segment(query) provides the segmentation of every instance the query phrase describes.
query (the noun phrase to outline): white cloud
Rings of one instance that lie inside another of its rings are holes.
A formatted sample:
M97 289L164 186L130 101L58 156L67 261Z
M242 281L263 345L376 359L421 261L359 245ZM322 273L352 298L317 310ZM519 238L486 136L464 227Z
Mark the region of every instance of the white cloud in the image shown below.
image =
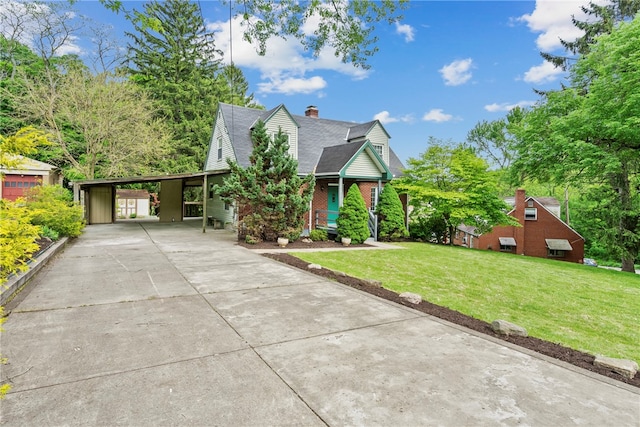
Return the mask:
M470 69L472 68L473 62L471 58L460 60L456 60L449 64L444 66L439 70L447 86L455 86L463 84L470 80L472 76Z
M424 114L422 121L430 121L439 123L444 122L450 121L453 119L453 115L443 113L443 109L433 109Z
M298 93L307 94L315 92L325 88L327 84L323 77L315 76L310 78L296 78L272 79L268 82L258 84L258 92L263 93L280 93L290 95Z
M207 24L207 28L215 33L215 39L216 47L224 53L224 62L229 63L232 59L236 66L259 70L261 77L264 81L258 85L258 92L265 93L282 93L287 94L302 93L306 94L321 90L327 86L327 82L319 76L307 77L308 73L320 70L331 70L348 76L355 80L360 80L369 76L369 71L343 62L327 49L320 52L318 56L314 57L303 49L302 45L295 39L285 40L279 37L272 37L267 42L267 51L265 56L258 55L255 46L243 39L242 17L237 17L232 21L231 30L228 22L219 21ZM313 22L308 22L308 31L314 26Z
M401 35L405 35L404 36L406 42L410 42L414 41L415 33L415 29L411 26L407 24L400 24L397 22L395 23L396 27L396 32Z
M374 120L379 120L383 124L393 123L397 122L401 122L408 123L413 121L412 115L407 115L399 117L392 117L389 112L385 110L373 116Z
M501 104L496 103L485 105L484 109L490 112L507 112L517 107L521 107L522 108L531 106L535 104L535 101L520 101L516 103L499 103Z
M556 80L560 75L564 74L564 72L561 68L555 67L551 62L543 61L540 65L534 66L529 69L524 75L523 80L528 83L540 84L544 83L548 83Z
M532 32L541 33L536 40L537 48L548 53L562 47L559 39L571 41L583 35L582 31L573 25L572 20L572 15L579 20L588 20L588 16L579 7L588 5L589 0L570 0L566 1L550 0L537 0L534 11L530 14L525 14L516 19L519 21L525 22ZM594 3L601 4L606 3L608 0L594 0Z

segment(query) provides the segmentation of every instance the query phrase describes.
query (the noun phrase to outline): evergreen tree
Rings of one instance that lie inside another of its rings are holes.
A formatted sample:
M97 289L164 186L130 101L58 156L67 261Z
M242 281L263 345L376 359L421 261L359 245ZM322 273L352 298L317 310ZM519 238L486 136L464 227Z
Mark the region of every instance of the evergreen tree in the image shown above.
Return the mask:
M264 123L260 120L252 132L253 149L250 159L250 165L243 169L236 161L227 160L231 171L230 176L225 178L222 186L215 186L215 190L225 202L235 204L241 215L239 233L256 241L274 241L279 237L285 237L294 241L300 236L304 223L304 215L308 210L315 182L314 176L310 174L304 178L298 177L298 163L288 152L289 147L286 135L279 132L273 141L268 135Z
M246 91L248 87L240 70L235 68L226 72L234 78L229 79L221 68L221 52L215 48L212 34L207 32L198 4L182 0L152 1L144 5L143 20L132 18L136 33L126 33L132 40L129 46L129 65L128 72L133 80L145 88L158 103L160 108L158 118L166 120L174 135L173 154L168 158L165 167L167 172L191 172L201 170L205 160L217 103L222 101L244 106L253 100L238 91ZM228 86L237 82L238 86Z
M408 236L408 232L405 226L405 213L400 199L396 191L391 184L386 184L381 192L378 204L376 208L376 212L379 216L379 221L378 236L380 240L387 240L387 241L400 239Z
M583 31L584 34L572 41L559 40L567 52L575 56L586 55L590 50L591 46L595 43L598 36L611 33L615 27L619 23L633 18L640 10L640 0L612 0L604 4L599 4L591 1L587 6L581 6L581 10L591 18L587 20L581 21L572 16L572 21L575 27ZM571 67L571 61L577 58L541 52L542 57L556 66L566 70Z
M339 209L339 214L337 220L337 231L339 237L344 237L351 238L352 243L357 244L362 243L370 237L370 231L368 225L368 221L369 217L366 205L358 186L354 182L349 189L344 199L343 204Z

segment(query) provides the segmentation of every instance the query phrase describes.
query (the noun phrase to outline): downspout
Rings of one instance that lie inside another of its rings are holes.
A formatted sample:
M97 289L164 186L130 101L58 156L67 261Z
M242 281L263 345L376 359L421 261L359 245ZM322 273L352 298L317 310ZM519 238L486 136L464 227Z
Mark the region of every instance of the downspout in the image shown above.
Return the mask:
M339 178L339 184L338 188L339 192L339 207L342 207L343 205L344 192L343 185L343 178L341 175Z

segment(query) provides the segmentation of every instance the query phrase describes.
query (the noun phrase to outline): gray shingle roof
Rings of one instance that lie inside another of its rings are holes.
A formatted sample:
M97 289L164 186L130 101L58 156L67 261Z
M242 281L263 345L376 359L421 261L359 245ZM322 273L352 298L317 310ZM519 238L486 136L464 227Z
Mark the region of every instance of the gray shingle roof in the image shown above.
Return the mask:
M317 166L316 171L317 174L330 173L338 173L365 143L367 141L363 141L359 142L351 143L324 148Z
M361 124L350 122L310 117L291 114L293 118L299 126L298 137L298 154L299 172L303 174L312 173L319 164L324 148L342 145L347 145L347 136L359 135L363 136L377 121L373 121ZM273 114L279 107L266 111L220 103L219 107L221 110L230 135L238 163L244 167L250 166L249 159L252 149L252 144L250 136L250 128L256 124L259 119L264 120ZM390 169L394 176L400 176L404 165L390 148ZM351 147L354 154L361 145L359 143L357 148ZM335 156L342 152L338 149Z

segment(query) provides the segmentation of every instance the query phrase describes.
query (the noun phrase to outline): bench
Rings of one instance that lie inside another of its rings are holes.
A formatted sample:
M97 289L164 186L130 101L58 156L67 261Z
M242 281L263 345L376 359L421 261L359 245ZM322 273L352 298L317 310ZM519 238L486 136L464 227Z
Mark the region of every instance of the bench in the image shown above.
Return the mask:
M224 225L222 221L217 219L212 216L208 216L207 219L207 224L211 226L213 226L214 229L223 229L224 227Z

